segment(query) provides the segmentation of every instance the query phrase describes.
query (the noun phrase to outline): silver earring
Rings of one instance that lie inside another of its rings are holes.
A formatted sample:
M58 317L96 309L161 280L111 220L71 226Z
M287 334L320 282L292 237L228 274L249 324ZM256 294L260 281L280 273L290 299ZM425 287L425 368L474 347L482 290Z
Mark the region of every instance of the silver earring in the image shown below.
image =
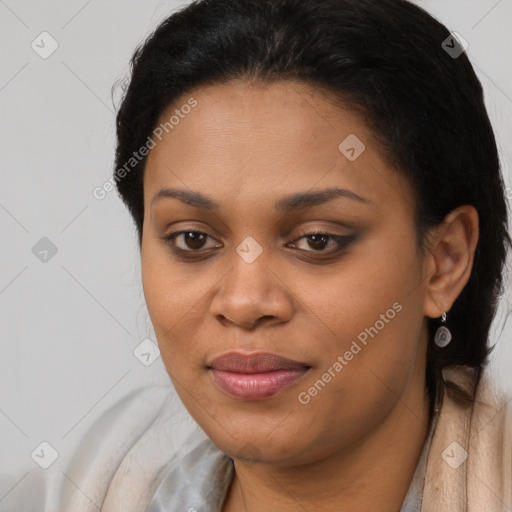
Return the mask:
M441 348L447 346L450 342L452 338L450 330L444 325L441 325L437 330L435 336L434 341L437 346ZM445 311L442 315L442 323L446 325L446 318L447 316Z

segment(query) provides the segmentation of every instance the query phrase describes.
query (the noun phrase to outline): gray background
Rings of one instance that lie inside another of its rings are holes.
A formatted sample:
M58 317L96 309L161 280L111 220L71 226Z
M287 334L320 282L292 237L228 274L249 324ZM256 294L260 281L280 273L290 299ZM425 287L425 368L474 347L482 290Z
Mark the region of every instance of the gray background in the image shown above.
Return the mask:
M129 59L137 44L179 4L171 1L46 1L0 0L0 44L2 48L0 72L0 169L2 186L0 190L0 473L17 475L12 484L23 485L21 475L40 470L29 455L43 441L49 442L59 453L57 464L63 464L94 420L118 399L144 384L169 382L160 358L146 367L132 353L146 337L155 341L143 299L134 225L114 190L101 201L94 198L91 191L112 175L115 135L114 111L119 99L119 88L112 101L111 86L127 76ZM497 135L506 183L511 185L512 109L511 37L512 0L433 0L418 2L470 43L467 52L485 88L487 105ZM493 368L504 389L512 390L511 357L508 286L494 325L493 340L500 341L493 357ZM46 236L58 249L43 262L32 252L35 245ZM51 48L47 35L41 44L41 33L46 30L58 44L58 49L45 60L30 46L34 40L44 52ZM10 488L0 489L0 501L8 493Z

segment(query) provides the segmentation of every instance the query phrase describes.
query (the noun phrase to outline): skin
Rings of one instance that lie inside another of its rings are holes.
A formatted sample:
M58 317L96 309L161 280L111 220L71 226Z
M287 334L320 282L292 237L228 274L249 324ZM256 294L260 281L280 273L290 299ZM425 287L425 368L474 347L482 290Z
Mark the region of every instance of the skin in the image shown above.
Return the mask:
M403 502L428 431L429 409L425 378L428 317L438 317L449 309L469 279L478 235L478 215L472 206L461 206L428 234L428 249L423 255L418 248L414 221L415 200L409 181L386 160L369 128L357 114L334 105L334 98L300 82L281 82L264 86L242 81L199 88L177 100L161 117L164 121L192 95L199 103L152 149L148 157L144 179L145 214L141 252L143 288L149 312L167 372L187 410L216 445L234 460L235 474L223 511L367 511L379 503L379 510L398 510ZM221 353L237 350L272 352L313 366L301 381L269 398L257 401L235 401L218 388L206 364ZM403 307L308 404L299 403L298 394L309 389L365 329L373 325L397 302ZM331 188L349 189L368 200L367 204L342 196L309 208L282 213L274 210L274 201L292 193ZM196 191L213 198L221 206L217 212L206 211L169 197L151 200L163 186ZM174 255L169 241L162 240L167 234L191 228L209 235L203 242L179 236L175 242L186 251L203 251L203 259L190 260ZM356 134L367 148L352 162L337 147L349 134ZM249 264L235 250L249 236L256 240L263 252ZM303 236L314 228L323 233L355 237L351 244L336 253L336 241Z

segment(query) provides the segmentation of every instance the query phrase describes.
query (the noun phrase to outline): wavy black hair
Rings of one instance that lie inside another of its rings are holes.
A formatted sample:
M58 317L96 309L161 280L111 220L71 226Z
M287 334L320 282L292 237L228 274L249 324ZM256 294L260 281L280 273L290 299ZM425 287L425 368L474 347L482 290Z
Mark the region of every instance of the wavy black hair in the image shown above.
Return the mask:
M447 318L454 341L442 349L430 342L427 356L427 384L431 393L444 367L466 365L481 370L487 362L489 353L489 331L503 287L503 269L511 240L507 230L508 214L495 137L485 107L482 87L463 48L446 27L421 8L405 0L198 0L190 3L164 20L135 52L131 60L131 77L117 114L117 144L114 175L118 191L133 217L141 245L144 209L143 190L144 157L121 180L118 171L147 140L165 109L182 95L198 87L238 79L267 83L289 80L298 80L331 94L360 114L374 133L389 161L410 180L415 192L416 221L419 246L424 249L425 235L430 227L438 225L450 211L461 205L473 205L479 214L479 238L470 279L456 300ZM428 327L431 340L440 321L429 318Z

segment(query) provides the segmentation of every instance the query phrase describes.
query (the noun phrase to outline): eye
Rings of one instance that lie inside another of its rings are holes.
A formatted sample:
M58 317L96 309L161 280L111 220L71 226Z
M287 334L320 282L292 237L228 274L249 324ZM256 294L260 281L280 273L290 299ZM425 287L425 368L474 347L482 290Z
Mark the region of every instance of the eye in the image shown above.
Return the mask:
M191 229L188 230L183 230L169 234L161 238L171 245L171 249L176 252L200 252L204 251L204 247L207 240L210 238L213 240L215 239L206 233ZM222 247L222 244L216 244L209 248L213 248Z
M177 255L192 258L201 256L217 248L223 247L223 243L212 243L209 248L207 245L208 239L217 240L207 233L192 229L186 229L172 233L160 238L170 245L171 250ZM346 236L318 231L312 231L304 233L292 243L288 246L299 248L302 252L317 253L328 255L339 252L348 247L355 239L355 235ZM304 241L307 248L300 248L296 242ZM331 250L325 250L330 248L331 246Z
M355 239L355 235L347 236L339 235L317 231L313 231L302 234L297 240L300 241L304 241L310 249L300 249L306 252L319 252L329 254L340 251L349 246L351 242ZM332 250L326 251L325 249L329 247L329 243L331 247L334 246ZM291 244L292 247L298 247L297 244Z

